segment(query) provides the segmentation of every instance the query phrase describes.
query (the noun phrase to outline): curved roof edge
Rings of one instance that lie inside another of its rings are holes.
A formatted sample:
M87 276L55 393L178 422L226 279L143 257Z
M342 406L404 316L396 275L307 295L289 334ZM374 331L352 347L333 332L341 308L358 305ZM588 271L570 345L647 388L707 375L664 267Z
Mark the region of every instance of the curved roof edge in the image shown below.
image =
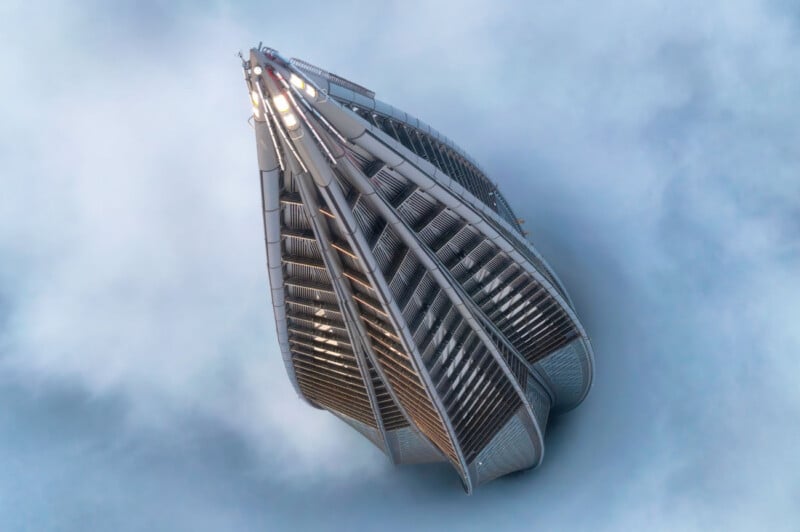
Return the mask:
M466 172L471 173L484 184L475 186L479 188L485 187L490 197L483 197L477 190L471 191L476 198L499 214L517 232L521 234L525 233L516 214L496 183L488 175L475 159L448 137L415 116L376 98L374 92L349 80L320 68L300 59L294 58L288 60L281 58L311 78L314 82L332 98L352 106L362 112L372 113L403 124L425 136L433 143L438 143L462 159ZM431 161L435 165L439 165L435 156ZM459 176L453 175L451 177L458 180Z
M397 108L375 97L375 92L347 79L327 71L298 58L292 58L288 61L306 74L316 77L316 81L323 81L322 85L328 85L328 94L333 97L345 99L358 106L377 111L402 121L409 125L429 134L456 152L482 173L485 178L491 182L483 169L467 152L448 137L415 116ZM333 86L344 90L332 90Z

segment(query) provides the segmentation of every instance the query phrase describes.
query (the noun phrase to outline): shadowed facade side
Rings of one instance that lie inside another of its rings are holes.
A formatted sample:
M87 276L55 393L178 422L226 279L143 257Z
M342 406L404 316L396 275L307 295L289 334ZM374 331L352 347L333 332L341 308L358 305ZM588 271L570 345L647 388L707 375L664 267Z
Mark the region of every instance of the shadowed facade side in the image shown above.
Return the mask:
M588 393L593 375L593 356L588 338L559 279L527 239L509 205L478 165L451 141L420 120L376 99L374 93L352 82L296 59L286 59L271 48L253 48L242 66L252 102L261 183L269 280L280 346L289 377L300 396L315 407L327 409L368 438L395 463L450 462L461 477L466 491L507 473L536 466L544 456L543 435L549 414L576 407Z

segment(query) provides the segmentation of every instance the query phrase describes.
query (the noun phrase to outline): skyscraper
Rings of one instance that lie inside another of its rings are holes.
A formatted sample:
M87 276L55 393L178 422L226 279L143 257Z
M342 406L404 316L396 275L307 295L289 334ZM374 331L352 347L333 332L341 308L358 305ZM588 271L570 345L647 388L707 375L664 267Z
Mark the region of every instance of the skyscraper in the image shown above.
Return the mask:
M290 380L300 396L314 407L326 409L364 435L395 463L450 462L462 479L466 491L505 474L540 464L544 450L543 435L550 413L572 409L586 397L594 373L591 346L562 283L525 236L508 202L469 155L426 123L375 98L373 91L297 59L285 59L274 49L258 47L242 63L252 103L262 194L269 280L280 348Z

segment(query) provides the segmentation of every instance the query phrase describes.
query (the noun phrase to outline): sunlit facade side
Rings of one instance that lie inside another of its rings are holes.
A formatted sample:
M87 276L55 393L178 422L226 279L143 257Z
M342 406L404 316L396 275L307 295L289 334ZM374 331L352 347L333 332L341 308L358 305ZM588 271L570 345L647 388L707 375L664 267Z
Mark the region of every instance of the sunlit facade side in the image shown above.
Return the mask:
M282 58L276 51L262 46L243 59L244 74L252 102L262 194L269 280L280 348L290 379L299 395L313 406L326 409L360 432L396 463L451 462L467 491L504 474L538 465L544 454L543 435L550 413L568 410L584 400L594 375L591 346L563 285L525 236L509 204L476 163L458 146L422 121L375 98L374 92L302 61Z

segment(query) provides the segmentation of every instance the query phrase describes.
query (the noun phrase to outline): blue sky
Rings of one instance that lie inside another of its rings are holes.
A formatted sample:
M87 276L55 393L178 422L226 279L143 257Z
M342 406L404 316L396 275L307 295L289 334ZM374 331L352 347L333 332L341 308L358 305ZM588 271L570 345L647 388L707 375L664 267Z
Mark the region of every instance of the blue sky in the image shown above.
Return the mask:
M696 2L412 2L275 3L69 2L30 3L12 0L0 6L0 169L0 528L11 530L192 530L437 528L532 530L797 530L800 525L800 106L800 19L793 3L748 0ZM540 469L493 482L467 498L447 466L392 468L374 447L330 416L304 406L293 394L277 351L267 289L253 133L247 123L249 105L235 53L260 41L359 82L448 135L475 157L504 191L537 245L566 282L597 352L595 386L583 406L548 426L546 458Z

